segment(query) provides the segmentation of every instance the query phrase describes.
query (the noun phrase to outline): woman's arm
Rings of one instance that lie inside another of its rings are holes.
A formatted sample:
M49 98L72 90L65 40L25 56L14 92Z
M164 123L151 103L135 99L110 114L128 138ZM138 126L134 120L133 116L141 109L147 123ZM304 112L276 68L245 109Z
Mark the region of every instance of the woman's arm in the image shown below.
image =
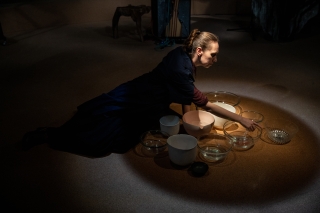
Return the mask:
M257 123L247 118L245 118L235 113L229 111L219 106L208 101L205 107L205 108L210 109L213 113L223 117L229 118L231 120L236 121L240 123L249 130L252 131L258 126L260 127Z
M191 105L182 105L182 114L186 114L184 113L191 111Z

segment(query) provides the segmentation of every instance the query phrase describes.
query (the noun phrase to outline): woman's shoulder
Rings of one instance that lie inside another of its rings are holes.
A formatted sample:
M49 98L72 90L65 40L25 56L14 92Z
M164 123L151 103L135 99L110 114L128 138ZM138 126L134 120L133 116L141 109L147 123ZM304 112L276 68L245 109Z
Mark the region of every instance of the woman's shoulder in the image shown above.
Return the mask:
M184 51L182 46L178 46L169 52L167 56L166 56L164 60L172 65L174 64L178 66L181 66L185 68L192 68L192 65L191 60L187 53Z

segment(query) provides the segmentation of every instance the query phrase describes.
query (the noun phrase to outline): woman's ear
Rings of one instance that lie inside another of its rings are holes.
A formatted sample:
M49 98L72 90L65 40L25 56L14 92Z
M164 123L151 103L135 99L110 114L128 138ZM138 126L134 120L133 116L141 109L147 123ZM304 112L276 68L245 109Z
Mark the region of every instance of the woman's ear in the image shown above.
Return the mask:
M196 50L196 54L199 56L201 56L203 52L201 47L197 47Z

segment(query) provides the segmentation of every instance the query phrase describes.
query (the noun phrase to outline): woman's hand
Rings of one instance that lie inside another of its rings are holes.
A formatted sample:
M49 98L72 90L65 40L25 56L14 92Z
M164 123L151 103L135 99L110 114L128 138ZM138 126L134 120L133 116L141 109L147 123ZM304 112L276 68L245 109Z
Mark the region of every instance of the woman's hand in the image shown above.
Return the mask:
M241 117L239 120L240 123L246 128L250 131L254 131L256 127L260 127L261 129L260 125L253 121L247 118Z

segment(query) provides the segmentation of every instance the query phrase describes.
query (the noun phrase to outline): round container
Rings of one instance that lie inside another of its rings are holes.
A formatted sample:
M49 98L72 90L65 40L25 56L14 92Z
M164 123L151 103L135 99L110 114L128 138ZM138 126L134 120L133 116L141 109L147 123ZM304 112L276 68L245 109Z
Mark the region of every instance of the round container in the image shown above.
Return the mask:
M145 132L141 135L140 142L145 150L153 154L157 154L165 150L167 146L167 140L169 137L168 133L158 130L150 130L146 132Z
M216 91L212 92L206 93L205 94L210 102L218 102L228 104L232 106L235 106L239 104L241 99L239 96L233 93L228 92L224 91Z
M274 119L266 121L265 124L266 129L268 138L272 141L277 144L285 144L291 141L292 137L299 131L298 126L293 122L287 119L279 118L275 119Z
M214 127L218 129L223 129L223 124L227 121L229 120L226 118L215 115L214 116L215 120ZM232 105L220 102L216 102L212 104L215 104L231 112L236 113L236 107L232 106Z
M215 120L214 116L210 113L202 110L194 110L188 112L184 114L182 119L184 128L188 134L198 138L198 137L209 134L214 124Z
M231 139L234 144L233 149L240 151L248 150L248 149L252 148L257 141L258 141L261 136L262 132L262 130L260 127L256 127L254 131L250 131L243 127L240 123L232 121L228 121L224 124L223 129L223 131L226 136Z
M190 166L190 170L193 175L193 176L200 177L206 174L209 168L209 167L206 163L202 162L195 162Z
M216 134L209 134L209 135L201 137L198 142L198 148L201 158L209 162L220 162L224 160L232 149L233 147L233 142L231 139L224 135Z
M241 116L249 119L257 123L259 123L263 121L264 117L261 113L256 111L246 110L247 111L242 111L240 114Z
M197 139L194 137L190 135L184 134L178 134L176 135L170 136L167 141L168 147L168 151L170 160L175 164L181 166L186 166L194 162L197 152Z
M174 115L167 115L162 117L161 117L159 121L160 123L160 127L161 131L167 132L170 136L173 135L177 134L179 133L180 125L180 118L178 116Z

